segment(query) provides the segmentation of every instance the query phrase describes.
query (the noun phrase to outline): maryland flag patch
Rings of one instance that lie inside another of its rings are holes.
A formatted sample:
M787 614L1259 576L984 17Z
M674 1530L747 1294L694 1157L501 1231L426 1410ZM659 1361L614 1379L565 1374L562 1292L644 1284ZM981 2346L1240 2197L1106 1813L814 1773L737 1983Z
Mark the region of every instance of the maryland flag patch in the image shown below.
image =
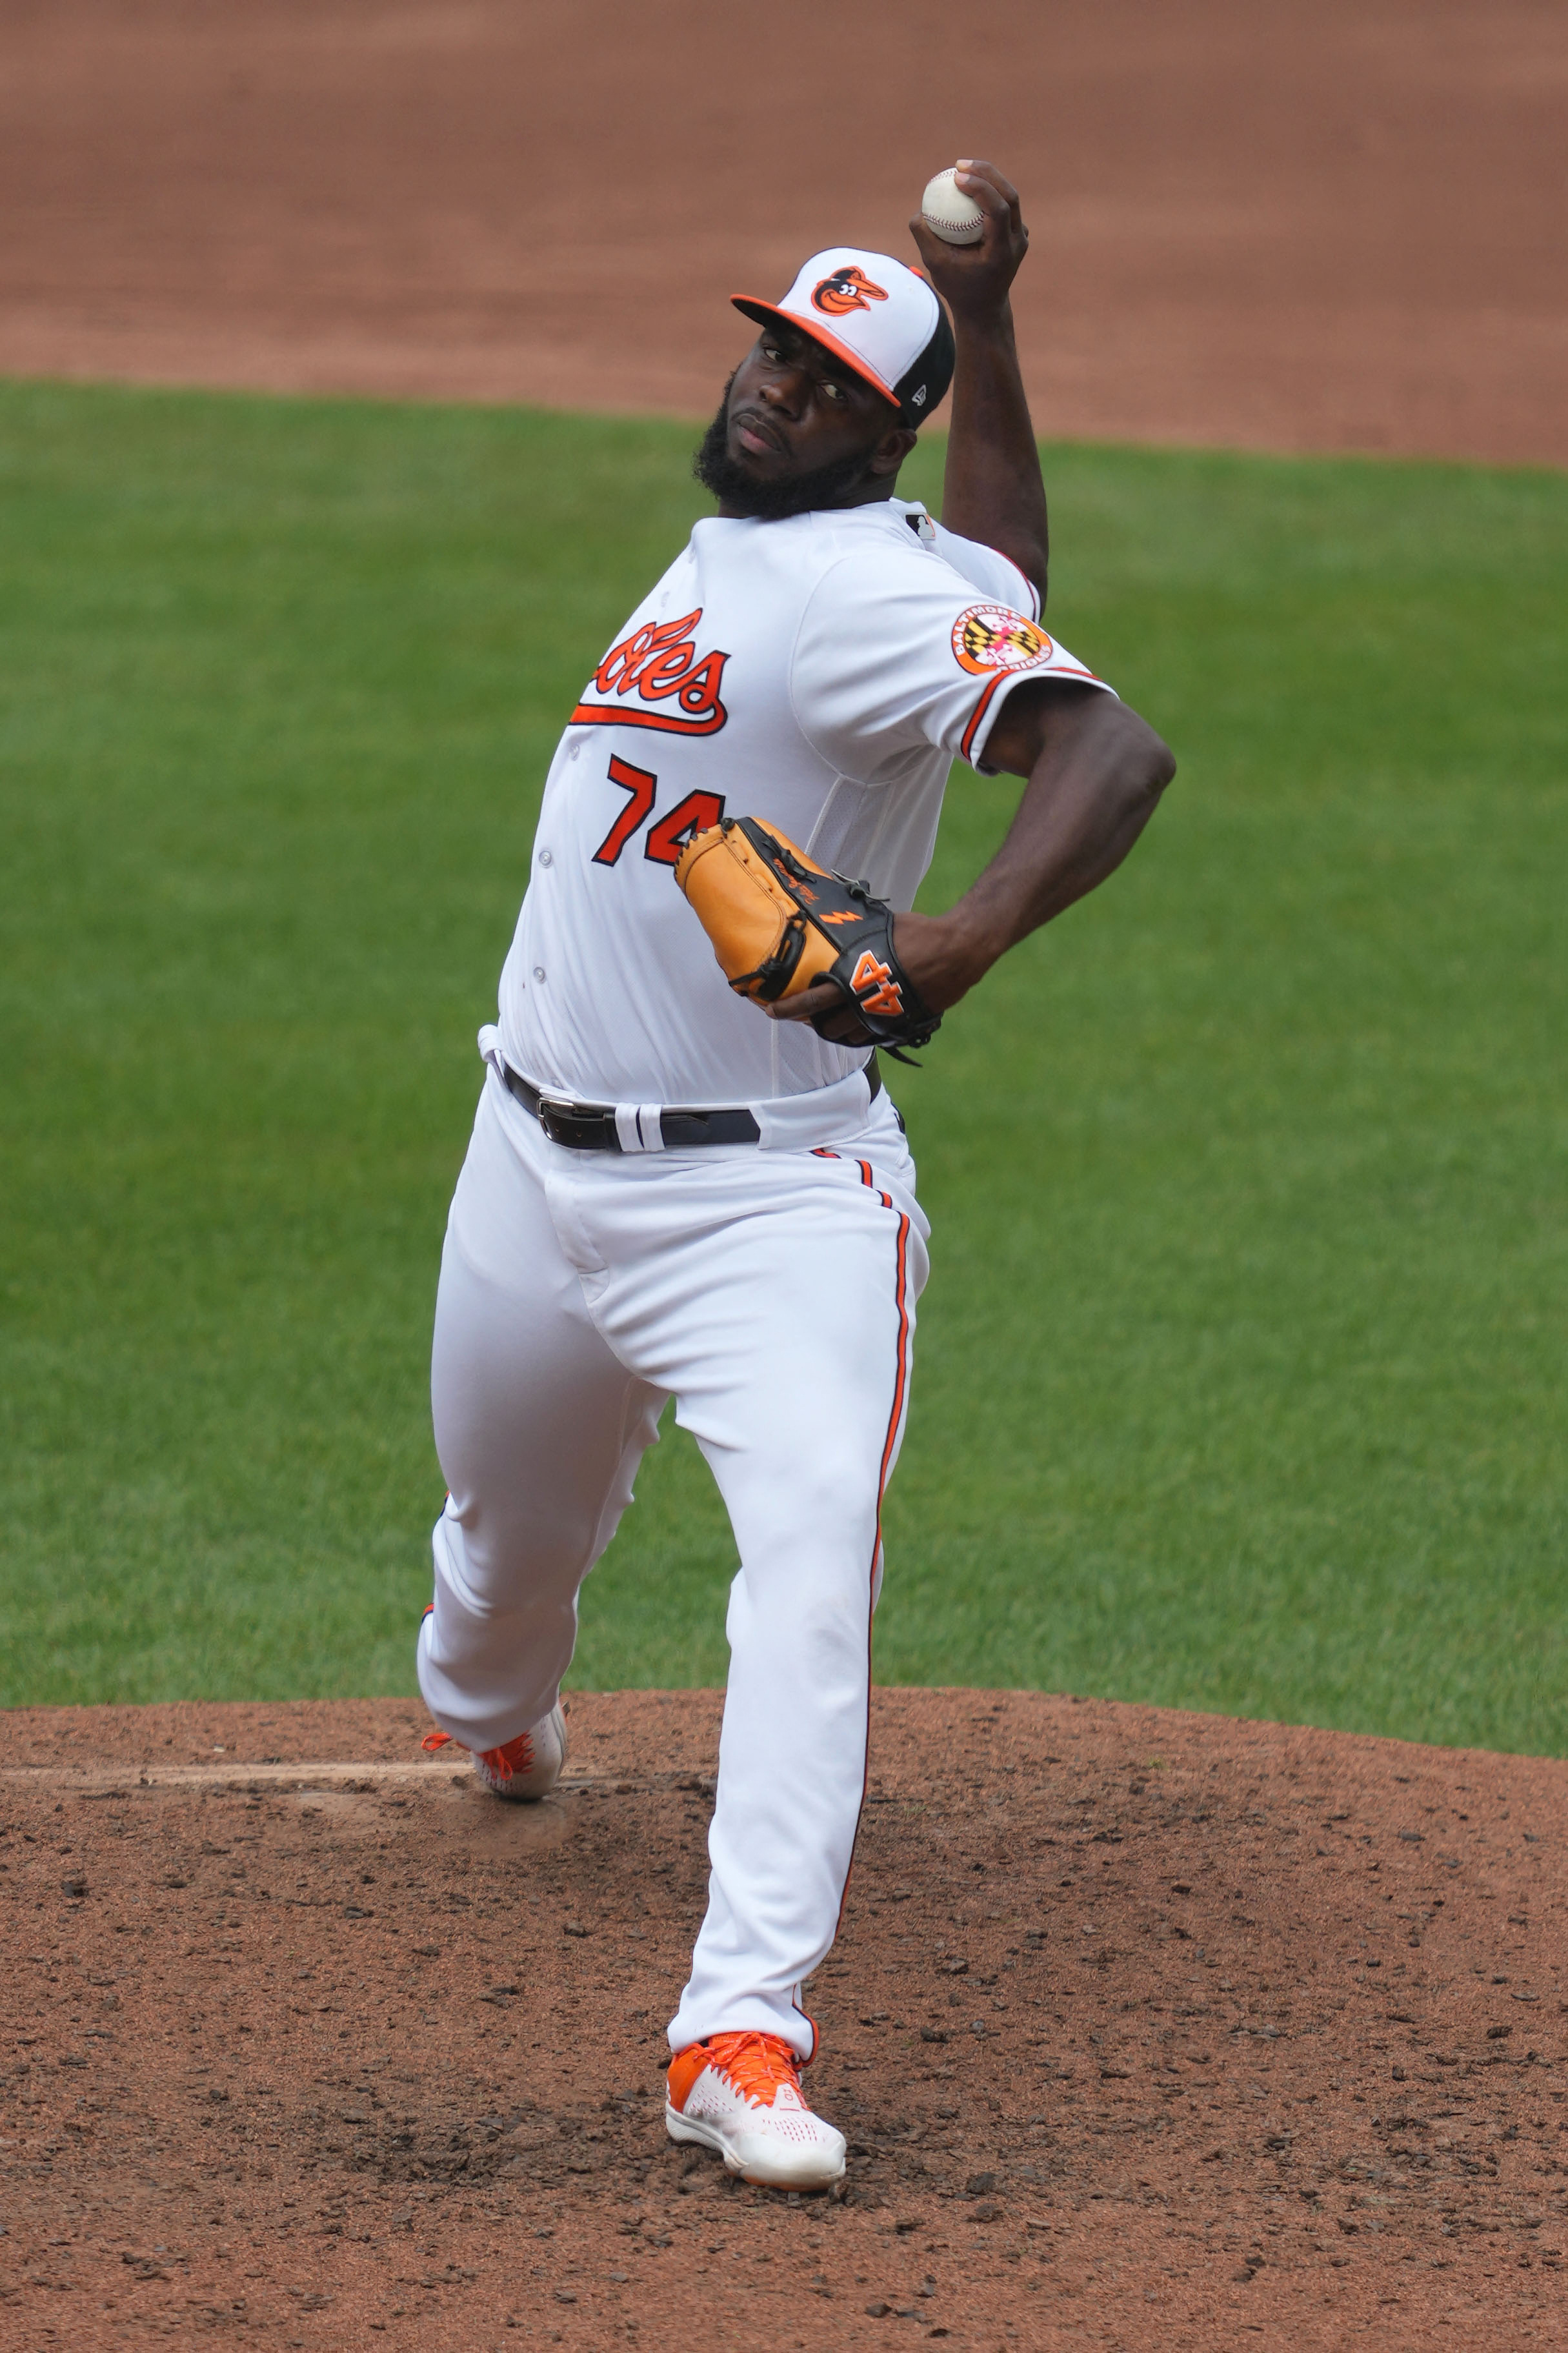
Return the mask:
M965 608L952 626L952 645L955 659L963 670L977 674L1017 671L1042 665L1050 659L1056 649L1048 634L1020 613L1000 605L977 604Z

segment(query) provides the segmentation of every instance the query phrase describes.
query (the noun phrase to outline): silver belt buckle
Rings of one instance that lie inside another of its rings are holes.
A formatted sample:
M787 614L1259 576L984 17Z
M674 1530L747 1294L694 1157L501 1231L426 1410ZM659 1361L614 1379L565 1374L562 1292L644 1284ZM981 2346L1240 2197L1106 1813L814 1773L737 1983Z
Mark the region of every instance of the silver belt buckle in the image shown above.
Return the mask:
M575 1109L574 1103L549 1099L541 1093L536 1115L540 1125L548 1139L559 1144L564 1142L552 1123L556 1115L573 1116Z

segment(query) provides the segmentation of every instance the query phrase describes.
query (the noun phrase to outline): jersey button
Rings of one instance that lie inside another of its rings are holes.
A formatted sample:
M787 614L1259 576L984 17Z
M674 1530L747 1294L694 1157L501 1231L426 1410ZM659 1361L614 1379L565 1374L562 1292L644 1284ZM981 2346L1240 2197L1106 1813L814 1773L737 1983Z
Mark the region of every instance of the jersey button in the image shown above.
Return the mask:
M539 862L545 867L552 865L552 852L547 848L541 850L539 854Z
M543 983L546 978L545 968L541 965L535 965L532 976L536 982Z

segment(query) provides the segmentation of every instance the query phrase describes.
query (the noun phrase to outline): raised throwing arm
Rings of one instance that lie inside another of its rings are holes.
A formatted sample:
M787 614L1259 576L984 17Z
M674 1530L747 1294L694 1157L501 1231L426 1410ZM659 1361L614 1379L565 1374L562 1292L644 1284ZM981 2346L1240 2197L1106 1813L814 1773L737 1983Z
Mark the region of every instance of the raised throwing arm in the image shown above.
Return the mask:
M1169 748L1136 712L1100 689L1058 679L1020 682L1009 694L984 744L985 765L1024 777L1025 788L1003 845L966 893L942 915L900 914L893 934L900 962L931 1010L941 1014L957 1003L1006 950L1100 884L1129 854L1175 770ZM957 184L985 213L984 237L972 248L954 248L935 237L917 216L910 226L928 273L953 314L956 356L942 517L948 528L1006 554L1046 596L1048 543L1046 494L1014 341L1009 290L1028 245L1016 193L994 165L977 161L961 168ZM832 987L819 987L767 1008L775 1019L806 1019L837 1011L824 1031L845 1043L868 1043L867 1034Z
M1048 538L1047 501L1037 446L1017 360L1009 290L1028 246L1017 193L993 164L967 161L959 170L957 185L985 214L984 237L973 246L958 248L933 236L918 214L910 224L928 275L952 313L956 351L942 518L947 528L1005 554L1036 586L1044 610L1047 584Z

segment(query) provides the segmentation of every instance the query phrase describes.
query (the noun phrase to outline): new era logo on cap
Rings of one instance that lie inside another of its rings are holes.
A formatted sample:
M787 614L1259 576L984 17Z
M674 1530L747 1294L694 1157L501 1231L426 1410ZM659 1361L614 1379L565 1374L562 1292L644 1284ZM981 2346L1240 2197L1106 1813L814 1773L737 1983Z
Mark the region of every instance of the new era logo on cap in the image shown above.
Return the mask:
M932 288L921 273L888 255L842 247L813 255L778 304L740 294L731 298L737 310L763 325L784 320L818 341L899 409L907 422L915 423L931 412L947 391L953 368L953 342L946 314Z

